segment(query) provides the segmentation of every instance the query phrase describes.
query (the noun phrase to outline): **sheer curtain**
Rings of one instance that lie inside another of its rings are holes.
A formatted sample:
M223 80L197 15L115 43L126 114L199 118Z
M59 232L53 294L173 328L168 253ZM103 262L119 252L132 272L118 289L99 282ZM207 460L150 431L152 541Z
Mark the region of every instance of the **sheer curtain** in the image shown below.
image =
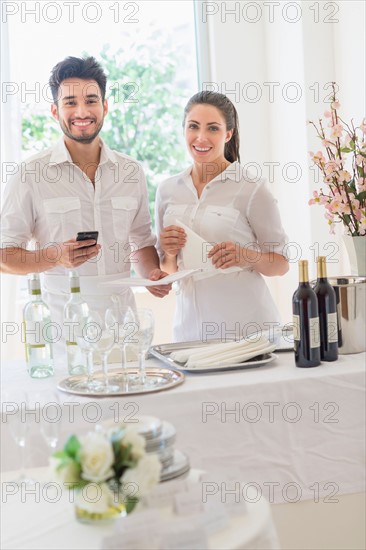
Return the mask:
M21 160L21 132L18 100L16 95L10 95L13 85L11 69L9 59L9 26L2 21L1 26L1 82L3 93L1 104L1 170L2 174L1 183L1 201L2 203L3 192L11 170L15 170ZM19 356L19 351L22 347L20 336L21 316L19 282L21 277L1 274L1 359ZM6 89L9 93L5 94Z
M315 256L319 254L328 256L328 274L349 274L349 265L342 241L342 227L337 227L336 235L330 235L322 207L307 205L313 189L319 188L321 181L311 164L308 152L320 150L321 144L315 135L314 129L306 124L307 119L317 121L329 107L330 82L337 81L343 116L359 124L365 114L365 3L356 1L324 2L257 2L198 3L199 24L207 29L211 81L201 81L201 86L226 93L235 104L239 113L242 163L249 169L267 179L279 204L283 223L292 244L289 250L292 260L289 273L284 277L267 280L285 322L291 321L291 296L297 285L297 259L309 259L310 277L315 277Z

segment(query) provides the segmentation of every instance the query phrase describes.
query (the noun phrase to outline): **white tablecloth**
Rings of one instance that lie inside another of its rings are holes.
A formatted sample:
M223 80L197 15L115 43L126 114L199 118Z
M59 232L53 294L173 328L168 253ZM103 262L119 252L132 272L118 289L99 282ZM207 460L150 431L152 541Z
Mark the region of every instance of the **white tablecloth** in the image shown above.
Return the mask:
M334 498L340 494L363 492L365 488L365 354L342 356L335 363L324 363L319 367L311 369L295 368L293 352L278 354L278 359L269 365L254 369L199 375L188 375L184 384L171 390L147 395L95 400L93 410L89 399L61 394L65 401L76 403L75 418L70 422L70 409L65 409L62 443L71 432L79 433L94 427L91 416L99 411L98 422L113 417L117 410L119 418L132 420L139 414L156 416L173 423L177 430L176 447L188 454L193 467L208 469L221 467L226 471L239 465L242 472L242 478L257 487L259 492L271 502L284 503L303 499ZM22 386L31 392L51 392L56 387L56 380L66 376L65 370L60 370L54 379L38 380L29 379L23 362L7 363L2 366L2 389ZM10 434L3 414L2 423L2 470L14 469L18 458L18 450ZM42 465L47 463L47 450L39 435L35 434L29 453L29 465ZM148 364L159 364L155 359Z
M112 536L114 525L85 525L78 522L74 516L74 507L66 490L60 498L51 502L59 494L50 487L46 490L46 486L36 485L32 491L27 492L26 488L21 489L15 494L11 494L13 486L7 485L12 478L12 473L2 475L1 548L8 550L47 550L56 549L68 550L101 549L103 538ZM279 548L276 532L272 521L269 503L262 498L259 502L248 504L246 512L239 516L230 518L228 527L210 535L208 541L210 549L255 550L275 550ZM47 476L44 468L29 472L36 479L47 481ZM196 472L191 472L190 477L193 484ZM170 513L165 511L166 521L169 521ZM121 548L123 548L123 536L121 536Z

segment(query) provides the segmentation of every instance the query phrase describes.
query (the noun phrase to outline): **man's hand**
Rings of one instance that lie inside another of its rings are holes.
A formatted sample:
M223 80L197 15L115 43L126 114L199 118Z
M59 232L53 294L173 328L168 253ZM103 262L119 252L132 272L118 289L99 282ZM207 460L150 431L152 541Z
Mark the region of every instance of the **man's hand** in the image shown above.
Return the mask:
M178 226L173 225L165 228L161 231L160 236L160 243L161 247L166 255L171 256L176 256L186 243L186 234L183 228L181 228Z
M148 287L146 287L149 292L155 296L161 298L167 295L170 291L172 287L172 283L167 285L163 285ZM151 280L156 281L161 279L167 276L169 274L165 272L160 270L159 268L154 268L150 273L148 277Z
M59 244L56 251L57 255L56 265L60 265L66 268L72 268L80 266L90 259L96 257L102 247L93 240L77 241L74 239Z

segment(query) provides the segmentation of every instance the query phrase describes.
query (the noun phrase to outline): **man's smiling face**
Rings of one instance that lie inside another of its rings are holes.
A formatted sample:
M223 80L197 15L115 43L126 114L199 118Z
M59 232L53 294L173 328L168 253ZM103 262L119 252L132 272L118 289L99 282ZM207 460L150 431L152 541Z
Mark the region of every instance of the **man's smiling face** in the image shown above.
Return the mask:
M96 81L92 80L85 80L77 78L70 78L65 80L60 84L57 104L53 104L51 110L53 115L59 122L60 126L66 137L74 141L87 144L92 142L98 135L103 125L104 118L108 111L107 101L103 101L101 91Z

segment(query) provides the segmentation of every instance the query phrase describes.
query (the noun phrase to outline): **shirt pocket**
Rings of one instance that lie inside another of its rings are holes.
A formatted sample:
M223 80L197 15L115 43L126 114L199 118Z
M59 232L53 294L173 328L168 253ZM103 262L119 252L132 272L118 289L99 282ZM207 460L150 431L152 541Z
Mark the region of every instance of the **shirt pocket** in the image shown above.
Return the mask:
M50 233L50 238L51 242L62 242L76 237L76 233L83 230L81 220L81 203L79 197L58 197L60 198L44 199L43 204L48 225Z
M234 208L230 207L207 205L201 223L200 233L202 237L210 242L218 242L232 240L234 234L234 230L240 214L240 211Z
M128 241L128 235L130 231L130 228L137 211L138 205L137 198L120 196L121 197L111 197L112 214L114 234L116 239L120 241Z
M163 220L163 227L167 227L171 225L176 225L177 221L185 222L186 215L185 217L188 204L177 204L175 205L169 205L166 209L164 213Z

